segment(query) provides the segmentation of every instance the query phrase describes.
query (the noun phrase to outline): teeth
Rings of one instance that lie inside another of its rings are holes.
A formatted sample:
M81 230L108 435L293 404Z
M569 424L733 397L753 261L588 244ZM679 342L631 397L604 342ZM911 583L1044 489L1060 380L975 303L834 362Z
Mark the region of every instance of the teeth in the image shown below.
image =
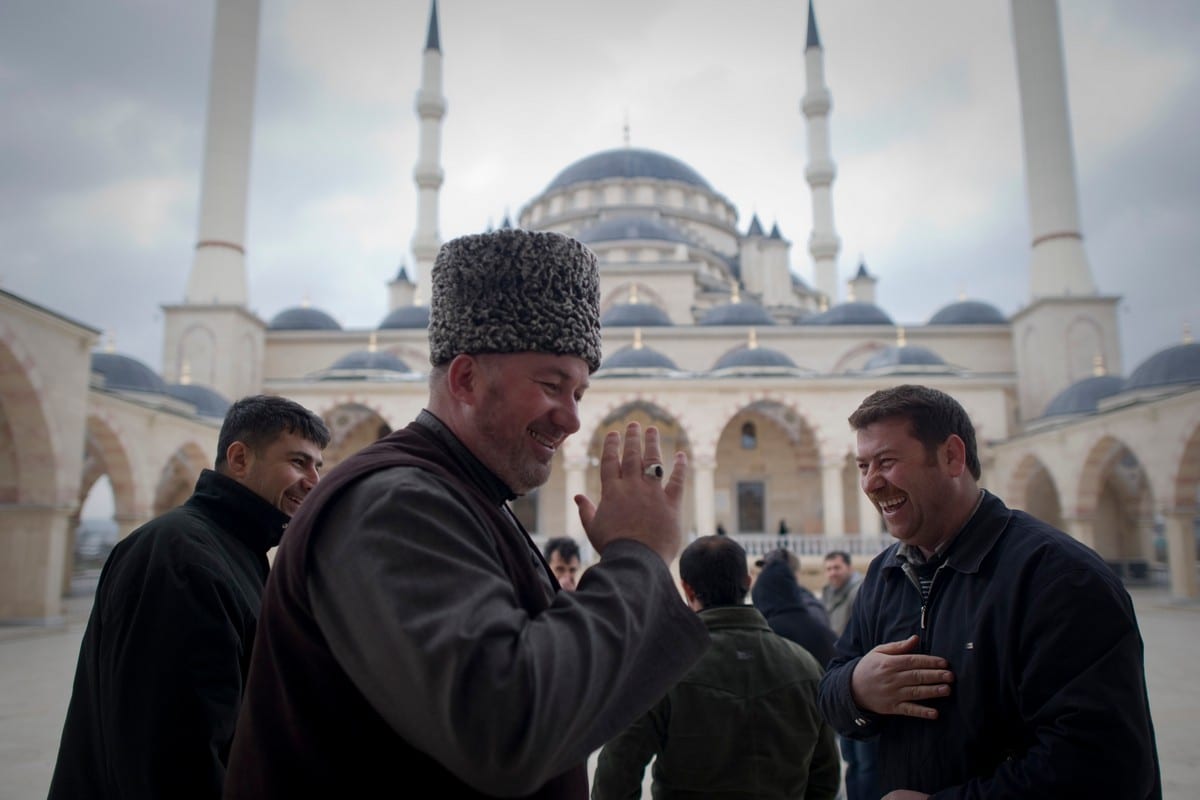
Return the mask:
M904 502L904 498L896 498L885 501L879 501L880 509L886 512L894 510Z
M535 439L538 443L548 448L553 449L557 449L557 443L554 441L534 431L530 431L530 436Z

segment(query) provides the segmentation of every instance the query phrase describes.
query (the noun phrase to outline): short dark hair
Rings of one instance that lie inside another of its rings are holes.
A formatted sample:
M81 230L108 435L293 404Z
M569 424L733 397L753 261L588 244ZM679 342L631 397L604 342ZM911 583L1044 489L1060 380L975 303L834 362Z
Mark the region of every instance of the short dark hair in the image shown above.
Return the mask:
M550 561L552 556L556 551L560 556L563 562L568 563L573 559L580 559L580 550L576 541L571 537L562 536L548 539L544 548L544 555L547 561Z
M981 467L977 452L975 429L963 407L951 396L938 390L918 385L905 384L877 391L868 396L849 417L851 429L858 431L884 419L900 417L908 421L912 435L925 446L927 452L931 454L952 435L958 435L965 444L967 468L977 481L981 475Z
M746 555L742 546L729 536L710 535L697 538L684 549L679 560L680 578L690 586L703 607L743 605L749 586L749 578Z
M324 449L331 440L330 432L321 418L315 413L295 402L283 397L271 395L255 395L242 398L231 405L226 414L219 436L215 467L220 472L227 464L227 451L234 442L240 441L256 453L260 453L284 432L294 433Z
M834 550L825 554L824 561L828 561L838 559L844 562L847 566L851 566L851 556L847 551L839 550Z

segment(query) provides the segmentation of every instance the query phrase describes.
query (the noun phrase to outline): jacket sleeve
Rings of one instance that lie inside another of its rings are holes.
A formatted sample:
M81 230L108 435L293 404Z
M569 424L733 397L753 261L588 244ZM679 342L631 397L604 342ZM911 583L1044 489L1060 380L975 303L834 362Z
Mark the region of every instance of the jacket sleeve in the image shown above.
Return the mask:
M599 754L593 780L591 800L635 800L641 797L646 766L663 748L670 715L670 696L666 695L655 708L638 719L604 746Z
M1030 744L1003 763L990 776L936 793L935 798L1105 797L1138 798L1161 797L1159 770L1144 676L1143 644L1130 599L1114 578L1105 576L1092 567L1078 567L1051 574L1044 570L1042 588L1033 587L1024 616L1014 622L1020 627L1017 683L1018 712Z
M153 569L124 582L120 590L131 593L125 612L107 621L114 627L104 638L104 660L109 673L98 690L107 695L104 736L109 747L111 776L123 798L216 797L221 793L228 753L243 687L242 664L249 654L243 651L244 624L235 588L204 553L184 546L175 552L170 568Z
M649 549L634 541L616 540L606 548L603 559L584 572L576 592L558 592L548 609L532 617L521 606L486 529L449 485L415 468L391 468L363 479L327 510L323 533L314 544L309 584L315 617L347 675L390 726L465 782L491 794L531 793L548 779L579 763L656 703L701 654L709 641L706 629L684 602L666 565Z
M808 783L805 794L805 800L833 800L837 797L842 781L842 766L841 757L834 731L828 724L820 725L817 742L814 748L810 766Z

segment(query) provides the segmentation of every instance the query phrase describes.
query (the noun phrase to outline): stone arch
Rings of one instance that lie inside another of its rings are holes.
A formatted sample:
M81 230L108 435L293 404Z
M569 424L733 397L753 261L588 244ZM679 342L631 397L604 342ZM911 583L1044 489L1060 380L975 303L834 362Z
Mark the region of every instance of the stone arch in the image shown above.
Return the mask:
M18 342L6 332L0 340L0 504L53 505L57 500L57 457L54 438L41 390L40 382Z
M782 523L789 533L819 534L824 532L824 517L820 450L815 428L794 405L775 398L757 398L749 401L729 416L717 439L715 480L717 519L729 532L748 534L778 532ZM746 434L751 428L757 432L752 438Z
M1145 561L1153 556L1153 494L1145 468L1125 443L1113 436L1104 436L1093 445L1086 458L1079 483L1076 510L1078 516L1091 522L1092 547L1104 558L1114 565L1135 560Z
M1068 385L1093 375L1095 357L1104 355L1104 334L1101 326L1093 317L1086 315L1078 315L1068 323L1066 331Z
M1176 465L1171 497L1167 498L1176 511L1200 514L1200 423L1193 425L1190 432L1182 431L1185 435L1181 437L1183 445Z
M890 343L876 341L868 341L854 346L839 356L830 369L830 374L840 374L860 370L872 356L886 348Z
M85 497L100 475L107 475L113 492L114 516L119 522L139 520L140 516L134 472L129 452L117 427L111 421L92 413L87 420L87 430L85 442L85 474L86 490L81 490L81 498ZM122 528L122 534L129 532Z
M601 317L613 306L630 302L630 298L635 290L638 302L655 306L666 312L669 307L664 298L649 285L644 282L636 280L630 280L622 283L613 288L601 300L599 308Z
M346 458L372 442L391 432L392 428L380 411L359 400L343 400L322 413L322 417L331 433L331 441L323 452L324 462L323 472L327 472Z
M1041 460L1032 452L1023 457L1010 478L1005 496L1006 502L1010 507L1020 509L1062 530L1066 530L1059 490L1053 475Z
M155 491L152 515L157 516L185 502L191 495L201 471L212 463L198 444L193 442L189 442L182 445L173 453L161 471Z
M197 322L188 326L181 332L177 347L177 363L181 379L185 369L192 383L207 386L215 386L217 382L217 359L218 347L217 338L210 326Z

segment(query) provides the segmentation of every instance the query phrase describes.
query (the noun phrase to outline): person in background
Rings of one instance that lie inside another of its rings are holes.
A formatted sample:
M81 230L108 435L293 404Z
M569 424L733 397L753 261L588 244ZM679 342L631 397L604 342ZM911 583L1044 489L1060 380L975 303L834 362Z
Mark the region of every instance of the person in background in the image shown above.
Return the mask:
M550 568L562 589L568 591L572 591L576 589L581 567L580 548L573 537L551 537L544 545L543 553Z
M937 797L1161 799L1162 785L1145 680L1142 640L1130 595L1108 565L1092 549L980 488L981 468L973 425L961 404L945 393L925 386L901 385L870 394L848 419L856 435L861 487L881 514L895 543L872 560L820 689L821 711L842 736L879 739L880 787L889 800Z
M355 453L335 467L306 502L275 557L226 778L226 798L368 797L389 791L451 797L587 798L587 758L671 688L708 646L708 632L683 601L669 567L684 544L680 514L687 456L679 451L665 467L657 428L633 424L605 435L599 460L601 500L575 496L583 529L599 558L581 577L576 592L563 592L508 502L546 483L558 450L580 427L579 405L600 362L599 275L595 256L583 244L561 233L508 229L460 237L441 246L432 269L429 402L411 423Z
M841 766L832 729L822 720L816 705L816 690L822 668L808 651L773 632L760 612L745 603L749 580L746 553L731 537L705 536L690 543L679 559L680 582L689 604L708 629L713 642L697 663L654 707L601 749L594 778L593 800L640 797L645 767L652 760L653 797L728 798L834 798L839 788Z
M855 599L862 580L860 574L852 568L851 555L844 551L831 551L824 556L824 568L827 582L822 590L822 601L829 615L830 623L836 635L840 637L848 623ZM878 771L878 738L857 739L839 735L839 744L845 765L845 780L846 800L876 800L880 797Z
M259 395L240 399L229 407L220 430L214 468L202 470L190 499L140 527L115 546L104 563L84 636L49 792L50 800L93 798L219 798L259 615L261 594L268 572L267 550L277 545L293 514L319 480L323 453L331 434L317 415L285 397Z
M834 654L835 632L830 628L824 607L812 592L798 582L797 574L799 563L795 555L788 550L776 549L764 556L762 569L753 583L751 594L753 604L763 615L773 631L804 647L816 660L823 670Z

